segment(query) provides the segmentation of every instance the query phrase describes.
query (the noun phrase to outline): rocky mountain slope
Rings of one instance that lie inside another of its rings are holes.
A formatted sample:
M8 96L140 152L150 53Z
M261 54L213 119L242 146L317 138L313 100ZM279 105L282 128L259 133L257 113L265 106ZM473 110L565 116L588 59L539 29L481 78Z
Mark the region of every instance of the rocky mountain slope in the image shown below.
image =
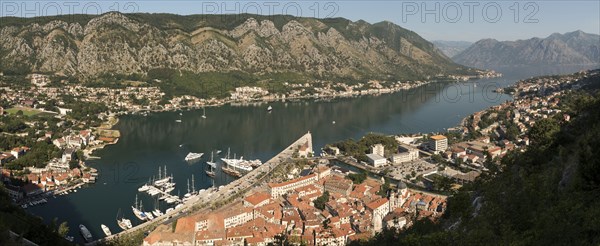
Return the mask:
M92 77L109 74L146 74L150 69L161 68L180 69L196 73L218 71L216 72L239 71L257 74L266 74L276 72L295 72L319 78L385 78L408 79L443 74L465 74L468 69L454 63L417 34L389 22L372 24L362 21L353 22L342 18L330 19L303 18L288 16L228 15L200 15L182 16L167 14L124 14L113 12L98 16L82 15L49 17L40 17L32 19L5 17L0 19L0 70L5 73L55 72L84 77Z
M435 40L431 42L443 53L448 57L452 57L456 55L465 50L473 44L472 42L464 41L451 41L439 40Z
M501 42L494 39L486 39L478 41L467 49L451 58L458 63L479 68L490 68L499 66L522 65L579 65L600 64L600 36L595 34L590 34L579 31L562 34L555 33L546 38L534 38L526 40L510 41L505 41Z

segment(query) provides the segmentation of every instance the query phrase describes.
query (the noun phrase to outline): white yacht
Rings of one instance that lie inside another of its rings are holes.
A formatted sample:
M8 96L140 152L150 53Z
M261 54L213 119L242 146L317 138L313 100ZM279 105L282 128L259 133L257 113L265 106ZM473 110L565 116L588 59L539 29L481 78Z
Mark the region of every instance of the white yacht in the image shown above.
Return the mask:
M154 217L151 212L144 212L145 216L146 214L147 220L153 220L154 218Z
M134 214L138 219L142 220L146 220L147 218L145 214L138 208L138 203L137 205L138 198L136 194L136 198L134 206L131 207Z
M185 161L189 161L198 159L202 157L203 153L197 153L189 152L187 156L185 157Z
M144 192L149 190L151 186L147 184L145 184L139 188L138 189L139 192Z
M107 236L113 235L112 234L110 230L106 225L102 224L101 223L101 228L105 234Z

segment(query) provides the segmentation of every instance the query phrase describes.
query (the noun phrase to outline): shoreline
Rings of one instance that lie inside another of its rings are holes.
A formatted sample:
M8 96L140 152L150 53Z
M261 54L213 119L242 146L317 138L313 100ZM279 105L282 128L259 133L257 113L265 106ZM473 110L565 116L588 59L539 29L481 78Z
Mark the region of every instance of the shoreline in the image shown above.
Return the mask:
M321 99L326 100L330 99L358 97L371 95L375 96L379 95L388 94L414 89L423 86L436 83L471 82L475 80L481 79L498 78L503 76L499 74L499 76L481 77L470 78L466 80L432 80L421 82L416 82L413 84L394 84L394 86L377 88L372 88L364 90L338 92L334 94L320 95L302 95L288 96L279 94L248 99L217 99L217 102L208 102L203 104L179 106L173 108L153 109L126 110L115 113L116 116L124 115L149 113L172 112L183 110L191 110L200 109L204 107L217 107L229 104L235 106L249 104L261 104L279 101L298 100L316 100ZM213 100L211 99L199 99L202 100Z
M102 149L107 146L117 144L120 137L120 131L111 129L120 121L118 115L113 115L115 116L109 116L108 120L102 123L100 127L98 127L95 129L97 132L101 130L109 130L118 132L119 137L116 137L115 141L111 143L103 143L92 146L83 150L85 160L99 159L102 157L94 156L93 155L94 151Z

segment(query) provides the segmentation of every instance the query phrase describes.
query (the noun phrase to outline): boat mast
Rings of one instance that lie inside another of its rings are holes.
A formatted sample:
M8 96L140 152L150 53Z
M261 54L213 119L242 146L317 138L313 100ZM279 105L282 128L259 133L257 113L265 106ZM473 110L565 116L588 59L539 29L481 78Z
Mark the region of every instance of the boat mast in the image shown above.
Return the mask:
M195 193L195 187L194 180L194 176L192 173L192 193Z

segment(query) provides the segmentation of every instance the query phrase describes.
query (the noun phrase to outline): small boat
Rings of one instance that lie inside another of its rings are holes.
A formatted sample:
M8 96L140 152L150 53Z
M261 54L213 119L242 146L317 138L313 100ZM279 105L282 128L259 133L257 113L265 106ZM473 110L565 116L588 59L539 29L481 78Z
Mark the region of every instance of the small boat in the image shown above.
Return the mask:
M214 178L216 174L215 173L214 171L206 170L205 171L205 172L209 177L213 177Z
M138 189L139 192L144 192L149 190L151 186L147 184L145 184L139 188Z
M67 241L72 242L74 241L74 237L72 236L67 235L64 237Z
M183 144L180 144L179 147L183 147Z
M180 123L183 121L179 119L178 119L176 120L175 121L175 122Z
M336 124L336 121L332 121L332 124Z
M102 224L101 223L101 227L106 236L108 236L112 235L112 233L108 227L106 225Z
M163 215L163 214L158 208L154 210L153 209L152 213L154 216L159 217Z
M221 153L222 151L221 150L217 150L216 153L217 155Z
M190 187L189 178L187 181L187 192L184 196L184 198L188 198L192 196L190 189Z
M154 218L154 217L151 212L144 212L145 216L146 214L147 220L153 220Z
M205 119L206 119L205 110L204 106L203 109L203 113L202 118Z
M86 242L92 242L93 240L92 234L91 233L84 225L80 224L79 226L80 232Z
M173 208L169 208L164 212L167 214L173 211L175 209Z
M268 112L272 112L273 109L272 106L269 105L267 109Z
M124 230L130 229L132 228L132 224L130 220L128 219L123 218L119 219L121 220L117 219L117 222L120 228L122 228Z
M187 156L185 157L185 161L189 161L198 159L202 157L203 153L197 153L189 152Z

